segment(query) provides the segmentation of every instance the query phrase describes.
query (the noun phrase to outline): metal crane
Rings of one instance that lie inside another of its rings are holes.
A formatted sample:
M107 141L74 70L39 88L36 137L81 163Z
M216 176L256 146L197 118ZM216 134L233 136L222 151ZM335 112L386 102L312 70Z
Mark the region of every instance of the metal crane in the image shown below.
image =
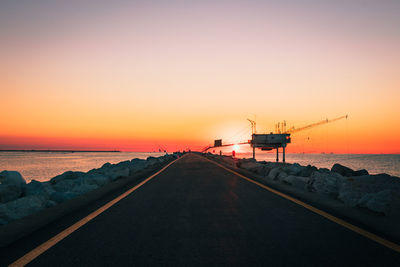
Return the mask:
M297 132L317 126L328 123L334 122L346 118L347 120L348 115L339 117L330 120L328 119L315 123L298 128L292 127L286 130L286 121L276 124L275 129L275 133L263 134L256 134L256 122L252 120L248 119L252 126L252 139L242 143L236 143L239 144L250 144L253 150L253 158L255 158L255 149L258 148L262 150L269 150L276 149L276 161L279 161L279 148L283 148L282 155L282 159L285 163L285 149L287 144L291 143L290 135ZM222 144L222 139L214 140L214 146L211 145L203 149L203 153L204 152L211 148L218 147L231 146L236 144Z
M329 120L330 119L326 119L319 122L314 123L298 128L296 128L293 126L290 128L286 130L286 121L280 124L279 122L276 126L276 133L285 133L292 134L297 132L315 127L321 125L337 121L343 119L347 119L348 117L348 115L344 115L346 116L343 116ZM282 129L279 127L282 126Z

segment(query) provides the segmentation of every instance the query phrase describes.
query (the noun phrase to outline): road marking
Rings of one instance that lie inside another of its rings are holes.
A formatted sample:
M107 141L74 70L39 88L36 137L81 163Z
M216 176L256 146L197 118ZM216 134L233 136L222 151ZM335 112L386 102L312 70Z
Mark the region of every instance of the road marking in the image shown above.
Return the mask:
M380 244L397 252L400 252L400 245L385 239L368 231L354 225L332 215L319 209L314 207L299 200L276 190L256 181L243 175L220 164L207 158L203 157L207 160L228 171L244 179L265 189L288 200L293 202L317 214L326 218L331 221L336 223L350 230L359 234Z
M127 196L143 185L150 180L162 172L175 162L183 157L176 159L165 166L160 170L135 186L119 196L109 202L87 216L66 229L50 239L29 252L8 266L24 266L58 243L72 233L96 217Z

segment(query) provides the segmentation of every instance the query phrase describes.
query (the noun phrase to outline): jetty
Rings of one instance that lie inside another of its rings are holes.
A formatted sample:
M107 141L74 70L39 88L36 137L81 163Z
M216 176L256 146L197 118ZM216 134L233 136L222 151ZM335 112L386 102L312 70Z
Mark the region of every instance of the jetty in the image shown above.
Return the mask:
M121 194L105 197L102 201L84 207L78 211L62 218L2 249L1 254L1 266L12 264L19 266L29 263L29 266L167 266L304 266L390 266L400 263L400 254L395 244L385 240L376 240L374 235L370 236L361 229L301 202L279 192L274 191L199 154L187 153L141 181Z

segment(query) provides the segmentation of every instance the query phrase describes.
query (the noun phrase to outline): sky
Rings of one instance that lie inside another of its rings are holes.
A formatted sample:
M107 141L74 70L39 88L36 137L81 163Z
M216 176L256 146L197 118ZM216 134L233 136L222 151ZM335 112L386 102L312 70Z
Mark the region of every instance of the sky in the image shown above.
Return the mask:
M246 118L257 119L257 133L272 132L276 123L286 120L288 126L297 127L348 114L348 119L317 127L293 135L287 151L313 153L325 152L344 153L400 153L400 1L341 0L331 1L312 0L296 1L162 1L59 1L55 0L19 1L1 0L0 5L0 149L116 149L126 151L154 151L161 147L167 150L200 149L218 139L235 142L250 139L249 123Z

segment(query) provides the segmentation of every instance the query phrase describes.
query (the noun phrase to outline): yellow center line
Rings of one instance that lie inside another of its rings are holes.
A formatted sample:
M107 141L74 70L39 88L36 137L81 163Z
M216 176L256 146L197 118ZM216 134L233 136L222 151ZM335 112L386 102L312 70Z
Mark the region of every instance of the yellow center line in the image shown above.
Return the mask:
M58 243L72 233L96 217L127 196L133 192L153 178L162 172L178 160L182 158L181 156L180 158L176 159L165 166L160 170L124 193L117 197L82 219L61 232L32 250L8 266L24 266Z
M345 221L330 214L312 206L301 201L288 195L278 191L265 185L243 175L220 164L207 158L203 157L207 160L228 171L236 175L271 192L282 197L299 205L317 214L326 218L331 221L363 236L380 244L397 252L400 252L400 245L385 239L379 236Z

